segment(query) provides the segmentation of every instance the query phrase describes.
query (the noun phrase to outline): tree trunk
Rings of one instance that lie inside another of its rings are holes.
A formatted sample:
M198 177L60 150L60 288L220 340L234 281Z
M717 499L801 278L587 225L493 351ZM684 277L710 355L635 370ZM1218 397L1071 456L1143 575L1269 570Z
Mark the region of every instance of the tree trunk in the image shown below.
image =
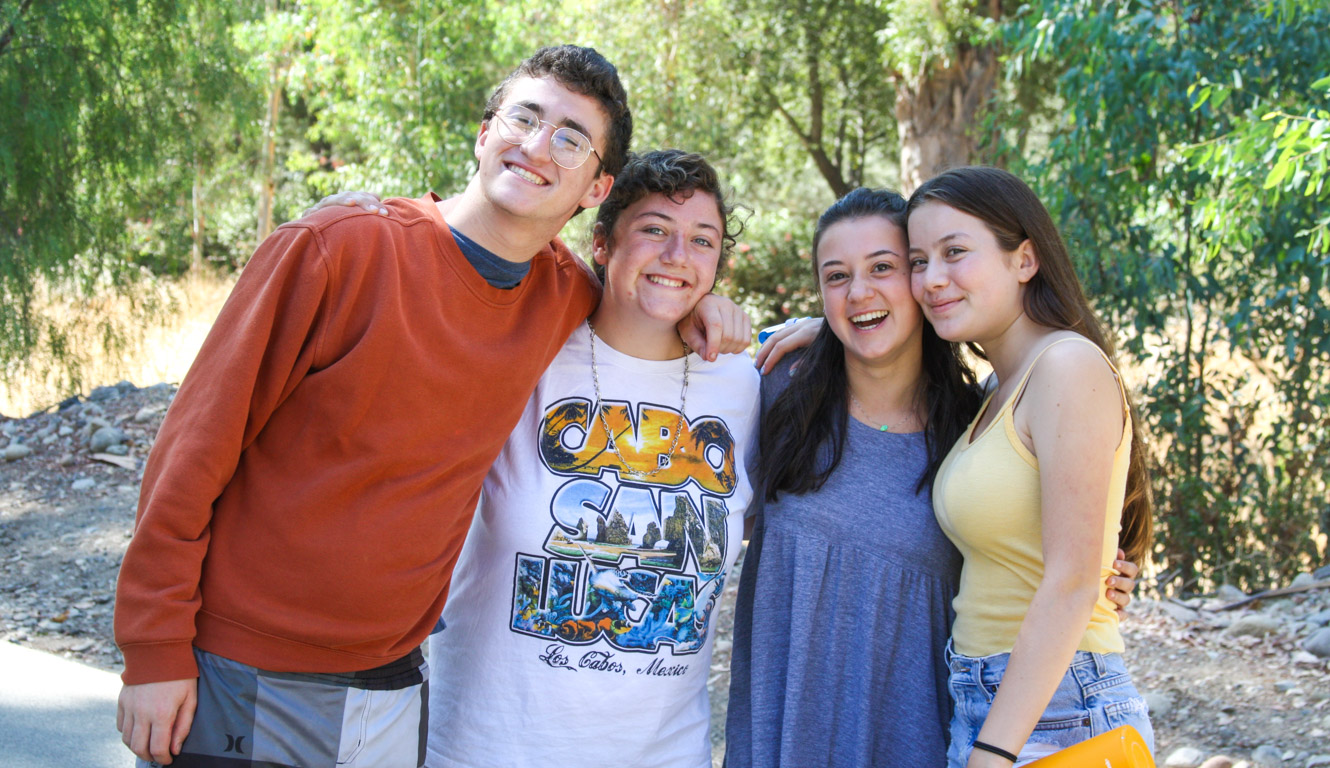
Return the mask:
M273 230L273 206L275 194L275 148L277 132L277 125L282 95L280 66L275 62L271 70L269 100L264 130L264 142L262 160L262 171L260 182L257 233L256 245L266 239Z
M970 163L976 152L974 130L977 114L994 92L999 70L997 50L992 44L977 47L961 46L949 67L932 69L915 83L901 82L897 88L896 113L901 149L900 184L907 194L929 178L945 170Z
M268 237L274 228L273 223L273 207L275 195L275 150L278 121L283 91L283 62L285 58L285 51L274 55L270 68L268 87L268 104L264 129L264 137L257 218L256 246ZM266 17L270 22L278 9L278 0L267 0Z
M202 161L196 158L195 165L195 177L192 187L191 201L192 205L192 232L191 269L196 270L200 269L204 263L203 250L203 244L205 233L205 215L203 211L202 188L204 180L204 170Z

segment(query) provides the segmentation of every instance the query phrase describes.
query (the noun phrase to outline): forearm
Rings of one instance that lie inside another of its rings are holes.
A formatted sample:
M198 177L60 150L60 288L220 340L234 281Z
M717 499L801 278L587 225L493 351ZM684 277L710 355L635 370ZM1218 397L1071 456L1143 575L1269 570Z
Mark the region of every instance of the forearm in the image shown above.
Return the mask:
M978 736L978 740L1018 754L1038 722L1069 666L1089 621L1098 592L1098 582L1077 577L1074 583L1046 579L1034 596L1020 630L993 704ZM976 750L969 764L973 768L980 766L1008 766L1008 761L992 754Z

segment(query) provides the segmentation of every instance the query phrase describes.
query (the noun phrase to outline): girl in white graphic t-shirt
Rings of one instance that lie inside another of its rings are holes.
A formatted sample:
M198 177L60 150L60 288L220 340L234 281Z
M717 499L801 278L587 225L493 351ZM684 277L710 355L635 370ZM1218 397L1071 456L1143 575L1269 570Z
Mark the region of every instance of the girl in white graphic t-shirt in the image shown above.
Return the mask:
M747 459L756 435L759 377L746 354L707 361L685 346L675 327L710 290L734 238L728 208L715 171L698 155L668 149L632 157L597 213L592 254L605 288L601 303L586 325L574 332L537 385L520 422L489 473L468 541L457 565L444 617L446 628L431 638L429 766L555 765L708 768L711 764L708 680L717 602L742 543L744 512L751 497Z

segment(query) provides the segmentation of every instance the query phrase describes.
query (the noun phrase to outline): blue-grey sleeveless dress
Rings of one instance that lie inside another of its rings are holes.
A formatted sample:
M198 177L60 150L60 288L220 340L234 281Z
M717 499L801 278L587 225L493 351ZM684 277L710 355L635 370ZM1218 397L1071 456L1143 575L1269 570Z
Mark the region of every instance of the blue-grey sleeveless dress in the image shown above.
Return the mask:
M934 521L930 489L915 490L927 460L923 433L901 434L877 431L850 418L844 453L837 469L820 490L800 496L785 494L761 506L743 565L736 614L726 741L727 768L774 768L904 766L927 768L946 765L947 725L951 712L944 655L962 559ZM763 381L763 412L788 383L788 366L782 366Z

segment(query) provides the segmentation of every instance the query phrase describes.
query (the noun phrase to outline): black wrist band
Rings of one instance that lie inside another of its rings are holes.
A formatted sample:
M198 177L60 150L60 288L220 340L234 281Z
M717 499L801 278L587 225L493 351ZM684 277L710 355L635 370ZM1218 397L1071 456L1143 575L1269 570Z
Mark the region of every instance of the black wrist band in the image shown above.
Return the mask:
M973 745L973 748L994 754L1004 758L1010 761L1014 764L1018 760L1018 756L998 747L976 740Z

